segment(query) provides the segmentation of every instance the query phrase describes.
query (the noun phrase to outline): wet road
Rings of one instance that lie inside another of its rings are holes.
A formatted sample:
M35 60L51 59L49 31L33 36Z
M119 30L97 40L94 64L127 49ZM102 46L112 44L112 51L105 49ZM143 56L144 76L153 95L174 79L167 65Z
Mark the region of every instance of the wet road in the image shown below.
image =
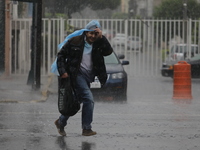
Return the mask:
M172 100L173 88L173 83L171 78L157 77L137 77L129 76L128 94L128 98L127 102L117 103L110 101L99 101L95 103L94 119L93 124L93 130L97 131L97 135L90 137L85 137L81 136L81 114L80 112L70 119L66 129L67 135L66 137L60 137L53 122L58 118L59 114L57 108L57 94L51 94L45 103L0 103L0 149L3 150L199 150L200 148L200 85L200 79L192 79L192 100Z

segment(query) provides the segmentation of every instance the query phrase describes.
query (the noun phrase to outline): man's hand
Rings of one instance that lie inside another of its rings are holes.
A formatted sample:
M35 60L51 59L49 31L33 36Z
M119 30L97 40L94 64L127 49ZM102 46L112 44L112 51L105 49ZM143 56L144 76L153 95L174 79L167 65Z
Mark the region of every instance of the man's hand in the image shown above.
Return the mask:
M97 34L98 32L98 38L102 38L102 32L99 28L95 28L97 29L94 29Z
M68 74L69 73L64 73L61 77L61 78L65 78L69 77Z

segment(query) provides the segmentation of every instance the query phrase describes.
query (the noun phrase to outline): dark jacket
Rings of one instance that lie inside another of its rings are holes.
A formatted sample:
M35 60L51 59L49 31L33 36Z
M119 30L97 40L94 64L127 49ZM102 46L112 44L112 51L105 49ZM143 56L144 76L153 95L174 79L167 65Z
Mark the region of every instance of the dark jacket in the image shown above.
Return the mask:
M82 59L82 55L83 55L85 41L84 40L85 34L82 34L84 35L74 37L68 40L68 41L57 54L57 65L59 74L61 75L67 72L70 76L74 84L79 70ZM104 56L110 55L113 51L113 50L110 44L104 35L101 39L99 39L93 43L92 55L93 67L93 71L95 75L96 76L97 76L102 86L103 85L104 85L107 79L107 75L104 60ZM67 58L67 62L66 60Z

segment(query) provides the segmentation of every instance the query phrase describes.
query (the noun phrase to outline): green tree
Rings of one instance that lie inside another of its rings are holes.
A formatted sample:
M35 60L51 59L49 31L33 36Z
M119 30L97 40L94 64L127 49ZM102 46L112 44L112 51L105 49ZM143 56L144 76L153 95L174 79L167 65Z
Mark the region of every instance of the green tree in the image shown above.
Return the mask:
M75 12L79 12L85 8L85 7L89 7L94 10L98 10L108 8L112 9L112 10L118 7L119 6L121 1L119 0L55 0L43 0L44 8L48 8L48 9L53 16L55 17L55 14L58 13L63 13L67 14L68 17L71 18L71 14Z
M153 16L156 18L160 18L167 19L171 18L172 19L183 19L183 15L184 7L183 5L184 1L182 0L164 0L159 6L155 7ZM188 18L195 19L200 18L200 3L199 3L195 0L187 0L187 14Z

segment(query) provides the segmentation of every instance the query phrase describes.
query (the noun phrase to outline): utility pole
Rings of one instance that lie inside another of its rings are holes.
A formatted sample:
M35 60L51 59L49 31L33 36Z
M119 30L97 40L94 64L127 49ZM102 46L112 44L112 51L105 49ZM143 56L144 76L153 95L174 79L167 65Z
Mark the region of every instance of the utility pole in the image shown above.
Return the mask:
M136 16L137 12L137 6L138 8L137 1L135 0L129 0L129 10L128 14L129 12L129 17L130 19Z
M42 17L42 2L41 0L35 1L37 0L33 1L33 14L32 27L32 31L31 36L32 34L31 41L31 50L32 48L31 55L31 69L29 72L29 74L27 82L28 85L32 85L32 87L35 91L36 90L40 89L41 79L41 41Z
M187 0L183 0L183 19L186 20L187 20Z
M5 0L0 0L0 76L5 70Z
M187 13L187 0L183 0L183 19L184 27L183 25L184 29L184 42L187 43L187 37L188 33L186 32L188 32L187 27L188 29L187 24L188 20Z
M34 32L35 36L35 40L34 44L35 42L34 57L34 81L32 87L33 85L33 89L37 90L40 89L41 83L41 43L42 45L41 40L42 40L41 38L42 22L42 2L43 1L39 0L38 1L37 3L33 3L35 4L35 8L33 12L34 14L35 12L35 19L33 19L35 27Z
M5 24L5 76L10 76L10 22L11 18L10 11L10 0L6 0L5 16L5 21L6 19Z

